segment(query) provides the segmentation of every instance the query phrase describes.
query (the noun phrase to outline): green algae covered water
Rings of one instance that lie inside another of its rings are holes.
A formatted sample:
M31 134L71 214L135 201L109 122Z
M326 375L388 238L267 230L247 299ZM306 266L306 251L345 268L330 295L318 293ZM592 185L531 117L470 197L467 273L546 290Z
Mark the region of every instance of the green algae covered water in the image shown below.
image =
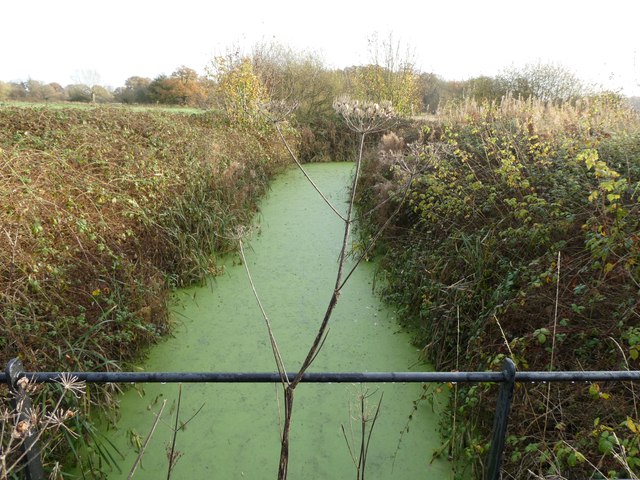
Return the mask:
M371 416L380 396L384 392L381 410L368 448L366 479L451 479L451 466L443 460L432 461L432 452L439 447L437 401L434 410L429 402L421 402L417 411L413 412L414 401L424 393L420 384L300 384L296 390L291 437L289 479L356 479L356 470L342 431L342 425L359 452L359 395L370 394L368 412ZM247 261L257 289L271 321L287 370L296 372L314 337L332 293L343 230L342 221L328 208L298 170L293 169L276 178L255 222L257 230L246 247ZM183 423L192 418L176 436L176 449L181 455L171 475L175 479L275 479L278 469L281 410L281 386L265 384L183 384L179 418ZM179 291L173 301L173 314L178 326L170 339L154 347L142 369L149 371L276 371L265 326L242 265L237 257L224 258L224 274L210 280L207 286ZM407 334L401 331L392 311L380 303L372 288L374 265L364 263L344 289L330 325L329 337L310 371L408 371L416 368L416 353ZM121 400L121 422L106 434L125 457L120 460L121 472L113 470L109 479L126 478L136 458L136 441L144 440L164 399L168 404L133 479L158 479L167 477L167 450L171 443L179 385L145 384L128 391ZM310 164L309 173L338 209L346 212L349 184L354 164ZM410 428L401 436L408 422Z

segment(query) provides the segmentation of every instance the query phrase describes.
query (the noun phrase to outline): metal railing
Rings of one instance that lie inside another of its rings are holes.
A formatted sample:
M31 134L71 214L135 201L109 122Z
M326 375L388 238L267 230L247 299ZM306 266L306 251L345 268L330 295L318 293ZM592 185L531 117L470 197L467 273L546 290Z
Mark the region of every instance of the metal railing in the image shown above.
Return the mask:
M488 453L486 479L499 480L507 428L515 383L559 382L640 381L640 371L570 371L552 372L537 371L517 372L512 360L508 358L504 361L501 372L307 372L301 381L307 383L500 383L490 449ZM25 372L19 359L13 359L8 362L4 373L0 373L0 382L8 384L11 392L13 405L18 411L18 417L26 419L31 408L31 401L27 393L17 381L24 377L35 383L51 383L59 380L62 374L75 376L80 381L91 383L280 383L280 374L268 372L203 372ZM44 480L45 476L36 432L30 432L23 443L25 469L26 480ZM289 378L293 378L296 373L289 373Z

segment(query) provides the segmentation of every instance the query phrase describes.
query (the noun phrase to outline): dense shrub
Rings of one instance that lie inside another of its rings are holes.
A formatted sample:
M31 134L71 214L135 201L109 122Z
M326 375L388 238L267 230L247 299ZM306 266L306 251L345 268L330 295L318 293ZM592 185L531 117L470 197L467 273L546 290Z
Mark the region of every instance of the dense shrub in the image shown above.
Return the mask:
M103 108L82 109L4 108L0 110L0 324L0 360L3 365L12 357L20 356L27 370L114 370L139 357L144 347L171 329L165 303L166 292L174 287L195 282L216 271L214 254L235 247L231 239L235 228L251 219L258 197L265 191L269 180L288 161L280 142L266 124L257 129L235 127L225 118L212 113L188 116L158 111L144 112ZM80 440L95 436L86 415L77 415L68 427L82 434ZM110 391L107 385L91 395L92 402L111 403ZM52 396L45 396L41 405L48 405Z
M422 127L422 141L404 161L418 162L426 172L414 179L407 203L387 234L383 260L386 276L385 298L399 306L405 322L416 332L416 342L439 369L481 370L499 369L505 356L513 357L519 369L592 370L638 369L640 346L640 201L640 126L637 116L610 95L559 107L507 99L500 106L470 103L441 114L438 120ZM517 389L506 456L506 472L509 478L525 478L529 470L541 475L586 476L595 469L629 475L615 455L625 451L625 462L633 473L640 472L638 411L633 386L617 384L567 385L524 385ZM479 466L488 446L496 386L453 386L452 411L458 419L455 433L447 426L451 449ZM360 201L367 209L387 199L393 202L400 183L385 153L370 161L364 172L365 189ZM376 226L386 220L386 214L370 216Z
M284 164L285 156L275 137L234 128L212 115L190 116L156 112L134 112L118 109L61 110L6 108L0 109L0 196L3 207L0 213L0 291L3 335L0 339L1 361L20 354L27 368L104 369L134 358L140 347L168 329L163 293L167 287L191 283L216 270L210 253L229 247L228 234L237 225L248 220L270 177Z

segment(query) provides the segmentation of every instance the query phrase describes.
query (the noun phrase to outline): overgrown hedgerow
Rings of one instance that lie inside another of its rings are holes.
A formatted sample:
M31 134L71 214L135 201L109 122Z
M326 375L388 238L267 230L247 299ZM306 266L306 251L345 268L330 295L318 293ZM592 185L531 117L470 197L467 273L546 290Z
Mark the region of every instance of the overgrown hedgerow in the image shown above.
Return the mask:
M2 330L0 356L2 362L19 355L28 369L111 369L138 356L140 347L154 340L169 328L163 294L168 287L191 283L216 270L210 253L224 251L230 244L227 238L235 226L250 219L257 197L266 189L268 179L287 161L278 140L269 133L231 127L213 114L191 116L159 112L133 112L120 109L98 108L84 110L1 108L0 113L0 289Z
M216 270L214 255L235 247L230 239L236 227L250 220L270 178L289 161L270 124L233 125L224 117L211 112L191 115L154 111L140 112L119 108L63 109L2 107L0 111L0 334L0 361L4 366L10 358L20 357L27 371L52 371L116 370L140 357L146 346L171 329L164 297L171 288L199 281ZM49 445L82 447L101 448L87 413L96 401L107 415L116 413L109 386L96 387L79 415L71 417L66 426L42 441ZM60 393L55 385L37 399L43 411L53 407ZM11 446L12 430L4 429L0 451ZM46 460L61 460L59 449L45 451ZM71 431L81 434L75 441Z
M505 99L501 105L468 103L452 109L422 128L422 141L412 153L396 152L410 162L419 162L426 171L413 181L408 201L386 235L383 259L386 282L384 296L399 307L405 322L416 332L416 342L438 369L480 370L499 369L505 356L512 356L520 370L612 370L639 369L640 347L640 121L612 95L584 100L575 105L556 106ZM605 476L640 474L640 419L633 385L619 383L568 385L563 384L518 386L506 446L505 478L524 478L534 474L587 478L596 468ZM452 411L457 417L455 432L446 426L450 450L472 462L477 479L488 447L496 385L457 385L452 400ZM363 174L362 204L367 208L393 197L400 184L387 158L395 153L387 152L370 161ZM386 207L370 218L378 226L395 207Z

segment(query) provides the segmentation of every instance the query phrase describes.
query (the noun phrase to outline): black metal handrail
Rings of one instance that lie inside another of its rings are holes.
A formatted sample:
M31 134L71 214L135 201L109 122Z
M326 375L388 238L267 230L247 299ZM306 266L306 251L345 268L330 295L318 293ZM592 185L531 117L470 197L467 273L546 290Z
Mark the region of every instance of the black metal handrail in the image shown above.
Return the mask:
M640 381L640 371L537 371L517 372L512 360L506 357L500 372L487 371L483 372L306 372L301 382L309 383L500 383L490 449L487 460L487 479L499 480L512 397L516 383L565 382ZM59 381L62 375L72 376L87 383L281 383L280 374L271 372L26 372L19 359L13 359L8 362L4 373L0 373L0 383L7 383L17 400L13 404L22 408L21 415L30 409L30 398L17 382L24 377L31 383L49 383ZM41 480L45 478L38 445L27 438L24 443L26 468L24 469L27 480ZM289 378L294 378L296 373L288 373ZM36 431L30 435L35 439Z
M280 373L268 372L28 372L22 371L17 378L25 377L36 383L51 383L59 380L61 374L75 376L80 381L91 383L280 383ZM503 372L484 372L306 372L301 382L310 383L442 383L450 382L457 383L501 383L506 381ZM627 381L640 381L640 371L529 371L515 373L515 383L564 382ZM8 383L10 377L5 373L0 373L0 383ZM297 373L289 371L288 377L293 379Z

